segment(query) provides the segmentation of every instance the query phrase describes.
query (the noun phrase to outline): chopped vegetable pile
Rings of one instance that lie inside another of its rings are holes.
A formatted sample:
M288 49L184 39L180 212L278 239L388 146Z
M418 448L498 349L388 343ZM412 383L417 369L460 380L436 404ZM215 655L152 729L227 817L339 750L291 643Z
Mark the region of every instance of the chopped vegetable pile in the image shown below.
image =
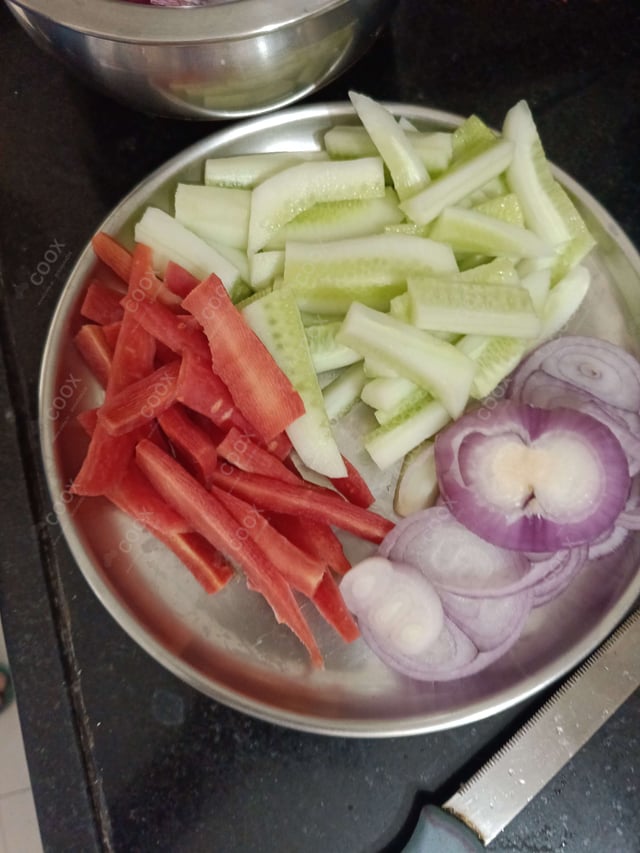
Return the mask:
M102 232L92 242L101 264L87 287L76 345L105 392L101 406L80 416L90 442L72 489L77 495L103 495L158 536L210 594L222 588L238 569L305 646L314 665L322 666L322 653L299 606L307 597L347 643L360 636L384 662L413 678L438 681L470 675L496 660L516 643L530 611L557 596L588 562L612 551L640 522L640 503L634 478L640 469L640 364L613 343L561 334L589 291L590 273L582 262L595 243L568 195L552 175L526 102L517 103L497 135L474 115L453 132L423 132L364 95L351 93L357 122L328 128L322 151L250 154L206 160L203 185L178 183L173 213L149 206L137 222L132 252ZM334 426L356 406L367 411L370 424L360 442L379 470L397 478L393 519L379 513L369 484L343 452ZM334 528L372 542L371 556L352 568Z

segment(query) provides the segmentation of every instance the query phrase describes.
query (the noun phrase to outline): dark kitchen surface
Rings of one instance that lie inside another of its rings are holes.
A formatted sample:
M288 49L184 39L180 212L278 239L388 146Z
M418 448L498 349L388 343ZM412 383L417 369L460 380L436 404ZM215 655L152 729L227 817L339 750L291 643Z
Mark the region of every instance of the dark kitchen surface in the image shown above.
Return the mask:
M15 679L29 765L45 850L66 853L95 851L197 853L392 853L419 801L418 791L439 801L537 705L516 708L472 725L430 735L374 740L332 738L294 732L244 716L200 695L160 667L124 634L89 589L63 542L44 483L38 448L37 381L42 348L57 298L76 257L109 210L139 181L169 157L222 125L145 117L91 91L33 45L2 4L0 8L0 251L2 382L1 490L3 527L0 607ZM550 158L585 186L609 211L636 244L640 244L640 7L635 0L509 0L455 0L445 3L400 1L391 23L368 56L312 100L345 100L349 87L378 98L419 104L462 114L477 112L494 125L520 97L530 101ZM631 853L640 852L640 692L635 695L489 849L497 851Z

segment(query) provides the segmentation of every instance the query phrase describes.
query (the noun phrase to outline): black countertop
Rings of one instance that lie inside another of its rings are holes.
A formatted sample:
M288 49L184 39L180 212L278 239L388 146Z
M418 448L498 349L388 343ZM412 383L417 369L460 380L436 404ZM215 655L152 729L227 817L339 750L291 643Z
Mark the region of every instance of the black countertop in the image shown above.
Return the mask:
M2 385L1 490L3 530L0 600L44 847L62 853L101 851L368 853L395 850L423 795L440 800L496 747L536 702L457 729L428 735L377 740L331 738L289 731L239 714L195 692L159 666L126 636L90 591L52 520L38 452L37 380L43 344L56 301L73 261L109 210L147 173L189 144L219 128L216 123L174 121L140 115L89 90L33 45L4 7L0 7L0 250ZM348 73L310 100L345 100L348 87L377 98L421 104L465 115L475 111L495 125L517 99L526 98L532 107L550 158L572 175L604 205L636 244L640 244L640 8L634 0L541 0L418 2L403 0L375 48ZM490 848L496 851L636 853L640 850L640 695L638 691ZM39 285L28 282L37 265L48 268Z

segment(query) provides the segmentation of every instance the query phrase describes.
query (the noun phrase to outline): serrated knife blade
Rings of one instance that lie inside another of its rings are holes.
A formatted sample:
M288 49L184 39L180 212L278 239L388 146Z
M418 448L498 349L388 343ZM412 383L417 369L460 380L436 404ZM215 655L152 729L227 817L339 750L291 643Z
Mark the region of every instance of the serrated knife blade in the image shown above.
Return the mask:
M404 853L466 853L484 849L562 768L640 685L640 609L636 609L613 633L506 743L502 748L441 807L429 805L422 810L417 825Z

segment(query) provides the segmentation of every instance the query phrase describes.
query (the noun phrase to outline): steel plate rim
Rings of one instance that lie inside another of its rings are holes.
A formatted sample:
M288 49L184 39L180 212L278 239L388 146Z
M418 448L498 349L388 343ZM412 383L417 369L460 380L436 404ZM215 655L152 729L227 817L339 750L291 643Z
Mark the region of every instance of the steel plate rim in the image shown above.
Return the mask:
M517 684L504 691L500 698L478 701L463 714L414 715L395 720L350 717L347 721L281 710L271 704L218 684L213 684L190 665L178 658L161 644L146 627L139 624L92 564L71 521L64 514L58 519L67 545L88 586L110 615L129 637L157 662L193 688L226 706L260 720L301 732L348 738L385 738L433 733L475 723L527 701L569 673L615 630L640 597L640 571L634 578L616 604L591 630L578 645L544 668L540 676L531 683ZM121 229L134 212L145 202L138 199L139 194L150 195L166 183L176 171L207 155L209 151L234 142L253 132L262 132L302 120L334 121L339 118L353 118L355 114L348 101L294 107L274 113L243 120L207 136L167 160L134 186L100 223L97 230ZM80 254L66 281L51 319L42 355L38 386L38 401L40 425L40 447L47 486L52 497L61 484L56 466L49 419L43 416L48 392L54 379L58 339L62 334L69 309L84 285L84 278L93 260L90 240ZM640 253L614 218L592 195L562 169L552 165L555 176L595 217L619 247L640 280ZM427 122L451 129L463 122L463 117L454 113L398 102L382 101L384 105L396 115Z

